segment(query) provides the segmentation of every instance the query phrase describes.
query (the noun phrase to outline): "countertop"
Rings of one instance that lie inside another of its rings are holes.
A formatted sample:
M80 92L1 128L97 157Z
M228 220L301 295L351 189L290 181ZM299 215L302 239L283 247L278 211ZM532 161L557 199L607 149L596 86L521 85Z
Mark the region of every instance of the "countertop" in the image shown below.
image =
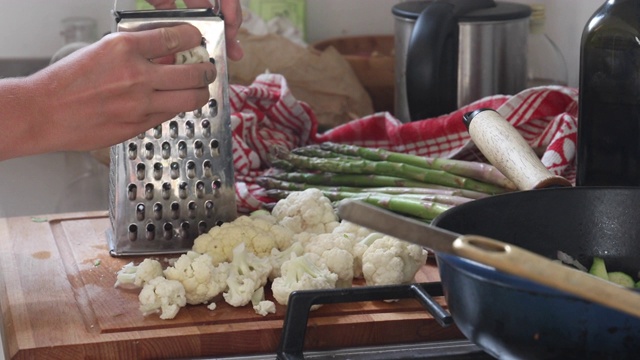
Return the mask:
M69 212L103 210L108 208L108 168L95 161L88 153L66 152L59 152L12 159L0 162L0 200L0 218ZM15 62L0 62L0 69L5 72L10 71L13 77L16 71L27 73L31 72L30 66L38 68L43 66L46 60L36 59L29 62L21 63L22 68L14 68ZM3 344L0 340L0 360L5 360Z
M105 231L110 226L106 211L16 217L0 219L0 299L6 355L19 359L54 355L60 358L183 358L225 356L244 354L275 353L279 340L286 308L278 305L276 314L260 317L249 307L235 309L220 301L215 312L203 306L190 306L182 309L175 320L165 321L155 316L143 317L138 309L137 293L113 288L116 272L129 261L141 261L141 258L113 258L108 253ZM413 298L391 303L379 301L325 305L310 315L305 343L311 349L321 349L330 346L345 347L381 345L385 343L410 343L464 338L455 326L443 328ZM440 281L435 264L428 264L415 276L418 282ZM444 298L435 298L444 306Z

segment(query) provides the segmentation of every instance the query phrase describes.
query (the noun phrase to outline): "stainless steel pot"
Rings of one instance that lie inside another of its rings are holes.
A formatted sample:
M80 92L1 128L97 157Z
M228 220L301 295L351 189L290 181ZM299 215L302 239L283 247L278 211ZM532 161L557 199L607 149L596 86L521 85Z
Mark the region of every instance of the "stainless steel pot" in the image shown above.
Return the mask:
M395 116L403 122L415 121L448 113L483 97L496 94L514 94L526 88L526 54L531 8L525 5L489 0L438 0L434 1L405 1L394 6L392 12L395 17L395 41L396 57Z

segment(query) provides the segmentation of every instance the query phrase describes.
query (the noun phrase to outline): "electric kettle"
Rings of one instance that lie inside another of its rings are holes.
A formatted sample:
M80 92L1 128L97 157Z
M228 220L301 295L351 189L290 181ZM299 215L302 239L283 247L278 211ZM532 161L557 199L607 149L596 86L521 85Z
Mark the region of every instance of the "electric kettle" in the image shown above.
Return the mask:
M397 4L391 9L395 19L395 41L396 58L395 67L395 117L404 122L415 121L446 114L483 97L498 94L514 94L526 88L527 48L531 10L527 5L489 0L437 0L433 1L405 1Z

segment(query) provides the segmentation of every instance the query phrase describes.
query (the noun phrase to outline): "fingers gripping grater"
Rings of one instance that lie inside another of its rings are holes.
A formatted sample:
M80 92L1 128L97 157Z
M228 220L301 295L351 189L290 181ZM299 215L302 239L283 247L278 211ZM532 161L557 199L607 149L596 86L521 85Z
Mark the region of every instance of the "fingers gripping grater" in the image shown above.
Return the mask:
M215 59L217 78L209 87L211 97L208 104L191 112L179 114L172 119L129 140L111 147L109 211L111 226L107 235L111 256L164 254L184 252L192 248L194 239L214 226L235 219L236 212L226 57L223 17L212 9L180 9L182 10L116 11L117 31L135 31L185 23L189 23L197 27L203 35L203 45L211 58Z

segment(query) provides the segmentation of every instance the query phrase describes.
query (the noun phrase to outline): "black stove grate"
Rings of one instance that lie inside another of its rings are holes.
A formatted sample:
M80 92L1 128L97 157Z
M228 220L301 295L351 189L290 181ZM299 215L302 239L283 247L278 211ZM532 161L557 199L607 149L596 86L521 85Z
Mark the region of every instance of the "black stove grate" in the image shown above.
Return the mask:
M342 289L316 290L293 292L290 296L284 321L280 343L276 354L278 360L327 359L429 359L493 359L476 346L466 341L455 341L392 346L370 347L336 351L310 352L306 354L303 351L305 336L310 309L313 305L414 298L418 300L440 325L445 327L453 324L453 319L448 311L442 308L432 297L443 296L443 290L440 282L432 282L403 285L381 286L366 286Z

